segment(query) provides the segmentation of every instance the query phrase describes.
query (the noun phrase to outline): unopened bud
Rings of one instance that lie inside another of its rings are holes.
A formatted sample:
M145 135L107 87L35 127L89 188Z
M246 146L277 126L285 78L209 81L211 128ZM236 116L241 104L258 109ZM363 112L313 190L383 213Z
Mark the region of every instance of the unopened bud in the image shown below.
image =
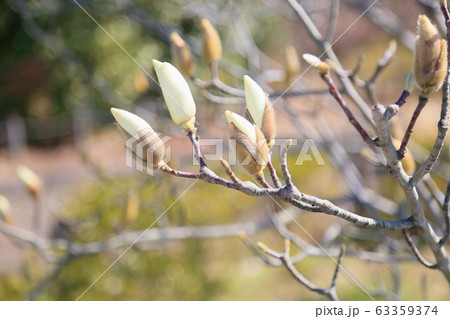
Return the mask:
M4 223L11 224L12 222L11 212L11 208L10 204L8 200L5 196L1 195L0 196L0 218Z
M247 108L250 114L251 119L261 130L267 142L269 148L273 145L276 134L276 127L274 111L272 105L269 100L267 94L265 94L261 87L253 80L249 76L245 75L244 78L244 82L246 102Z
M35 197L39 197L42 195L43 191L43 184L41 179L32 171L28 168L22 165L19 165L16 170L17 175L24 184L31 195Z
M437 29L425 15L420 15L418 21L418 35L416 39L413 63L413 68L415 80L418 87L421 91L421 96L428 98L432 94L439 90L441 87L445 78L447 70L447 44L445 40L441 39Z
M415 81L413 73L410 71L408 74L406 81L405 90L410 93L414 90L415 85Z
M139 160L146 164L149 162L153 167L158 168L165 164L163 160L165 156L165 148L164 144L157 134L146 121L134 114L124 110L112 108L111 111L117 122L119 127L123 133L127 149Z
M210 63L216 61L220 59L222 54L222 47L220 38L217 31L211 24L209 20L205 19L201 20L201 25L203 33L203 55L206 61Z
M305 53L307 54L303 54L303 56L302 56L305 61L313 67L315 67L317 68L322 61L316 56L311 54Z
M138 192L134 189L133 189L129 191L127 205L124 217L124 222L128 224L134 222L137 218L139 214L139 203L140 201Z
M228 111L225 112L228 121L231 137L236 140L236 150L238 158L244 168L251 174L255 175L260 174L265 167L269 159L269 149L265 139L259 128L251 123L241 116L235 113Z
M161 87L164 99L167 105L172 119L176 124L181 126L187 130L195 131L195 120L196 106L188 84L182 75L174 66L167 62L163 63L153 59L153 64Z
M171 45L171 52L174 63L177 68L186 76L190 77L193 75L195 68L195 63L192 57L191 52L188 46L178 33L174 32L170 35Z
M135 74L133 78L133 83L136 90L137 91L142 94L143 93L145 93L149 88L149 83L147 78L145 74L141 72L139 72Z
M296 79L296 78L300 71L300 62L295 47L291 45L288 45L285 49L285 66L284 64L285 72L285 83L287 87L291 85Z

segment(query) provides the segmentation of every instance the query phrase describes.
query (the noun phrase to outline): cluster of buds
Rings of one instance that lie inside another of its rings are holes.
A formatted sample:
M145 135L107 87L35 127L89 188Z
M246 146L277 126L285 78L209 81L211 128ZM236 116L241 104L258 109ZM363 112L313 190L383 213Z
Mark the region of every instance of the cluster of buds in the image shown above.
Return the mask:
M245 169L251 174L260 175L270 159L270 148L273 144L276 133L275 117L273 108L268 98L260 86L248 76L244 76L245 95L247 108L247 119L229 111L225 112L229 125L231 135L237 142L237 155ZM195 66L190 50L184 40L176 33L171 34L171 48L174 62L178 69L169 63L153 60L154 69L157 75L164 99L173 122L185 129L188 134L196 132L195 122L196 106L188 84L182 74L192 78ZM134 156L144 163L150 164L155 168L161 168L167 165L164 161L165 153L165 145L148 123L136 115L124 110L113 108L111 110L125 139L128 141L132 138L139 143L133 143L130 150ZM220 38L217 32L208 20L204 19L201 23L203 34L203 56L210 63L215 62L221 58L222 50ZM292 78L298 73L299 65L295 51L290 48L286 54L286 76ZM139 145L139 149L132 149L135 145Z
M437 29L425 15L420 15L418 19L418 35L416 38L413 63L413 71L417 87L421 90L420 96L427 98L441 88L447 72L447 42L441 38Z

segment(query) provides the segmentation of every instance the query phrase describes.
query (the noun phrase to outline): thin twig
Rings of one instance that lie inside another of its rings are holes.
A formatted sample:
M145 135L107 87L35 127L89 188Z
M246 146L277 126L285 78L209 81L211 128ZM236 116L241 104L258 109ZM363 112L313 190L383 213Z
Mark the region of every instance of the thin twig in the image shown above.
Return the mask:
M328 86L331 94L338 103L346 115L351 124L354 126L357 131L361 136L364 142L371 146L376 146L376 143L369 135L354 116L352 112L347 105L342 96L339 92L332 79L329 73L325 73L320 75Z
M202 169L205 167L207 167L207 164L205 162L200 149L200 144L198 140L198 137L195 131L190 130L187 134L192 143L196 159L197 159L200 165L200 169Z
M415 110L409 124L404 136L400 147L398 151L398 155L401 160L404 156L406 152L406 148L413 130L415 124L421 112L428 102L429 100L428 98L421 96L419 96L419 100Z
M276 188L281 188L282 186L281 182L280 181L278 176L277 175L276 170L273 165L270 159L269 162L268 161L267 166L269 170L271 178Z
M410 236L406 230L402 230L402 232L404 236L406 241L410 247L413 253L416 257L418 261L424 265L426 267L432 269L436 269L438 265L436 263L432 263L428 261L422 256L420 252L415 245Z
M449 182L446 191L443 206L443 211L445 222L445 229L444 234L440 241L440 245L445 245L447 242L450 236L450 210L449 206L450 196L450 180Z
M330 11L330 15L329 22L326 35L326 40L330 43L332 43L335 31L336 31L337 23L338 22L339 10L340 0L332 0Z

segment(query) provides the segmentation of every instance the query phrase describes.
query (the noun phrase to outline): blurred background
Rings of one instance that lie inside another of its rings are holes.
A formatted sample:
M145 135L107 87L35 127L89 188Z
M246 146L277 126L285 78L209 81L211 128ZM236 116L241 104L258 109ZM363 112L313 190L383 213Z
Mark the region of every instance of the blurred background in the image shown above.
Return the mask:
M285 91L280 83L285 62L284 52L286 45L293 45L297 53L322 54L285 0L246 1L125 0L121 1L77 1L95 20L73 1L35 0L8 0L0 2L0 192L11 204L12 223L45 238L62 239L84 243L104 240L121 233L145 230L165 211L153 228L260 223L266 222L268 212L280 210L269 199L253 198L221 187L179 179L157 172L153 177L126 166L123 143L109 110L116 107L132 111L146 119L156 131L171 136L172 167L194 172L190 142L170 119L152 68L151 60L170 61L170 34L176 30L190 46L197 63L196 78L210 80L209 66L201 57L201 18L208 18L221 35L224 54L219 64L221 80L233 87L243 88L242 75L274 80L265 82L265 91L274 93ZM216 238L193 238L166 240L161 234L161 240L134 246L82 297L86 300L319 300L323 298L299 285L284 268L267 266L235 235ZM394 103L403 89L411 63L417 14L427 12L433 16L435 8L426 1L378 1L363 18L357 19L373 1L346 1L340 3L333 48L346 69L354 68L360 56L365 56L360 72L361 78L369 78L392 38L397 40L397 51L392 61L377 79L376 92L380 103ZM56 262L25 241L0 233L0 300L75 300L113 263L126 247L65 260L63 251L52 251L58 257ZM379 262L368 262L349 256L342 263L370 292L399 285L401 299L448 299L448 289L440 275L413 262L398 263L396 270ZM362 144L333 100L323 95L292 97L289 102L305 114L319 108L338 139L355 158L370 185L401 206L403 198L384 171L365 164L359 153ZM305 191L330 200L340 200L348 190L340 175L324 153L325 167L310 161L291 169L295 181ZM204 98L198 88L189 81L196 101L200 138L228 138L224 110L243 111L242 104L218 104ZM327 256L308 257L296 266L315 283L327 285L336 266ZM436 124L427 125L427 120L436 121L440 107L437 99L419 121L415 141L418 151L433 144ZM321 238L336 220L326 215L299 214L296 220L315 238ZM320 31L326 32L330 17L330 1L302 0L303 5ZM16 175L17 165L25 165L37 174L43 183L43 194L34 197ZM346 275L338 279L338 291L344 300L368 300L368 296ZM275 104L279 138L300 137L296 125L282 108ZM250 235L254 241L261 240L275 249L282 249L283 239L269 224ZM308 70L294 88L326 88L314 70ZM369 239L350 237L345 244L350 247L370 250L374 243ZM415 105L413 100L403 108L398 120L399 127L405 127ZM288 227L310 242L304 231L294 224ZM224 176L219 162L209 166ZM37 230L32 223L37 214L41 222ZM249 178L241 168L235 168L241 178ZM302 62L299 75L308 69ZM448 145L443 156L448 161ZM390 298L380 293L379 299ZM401 235L392 233L394 240Z

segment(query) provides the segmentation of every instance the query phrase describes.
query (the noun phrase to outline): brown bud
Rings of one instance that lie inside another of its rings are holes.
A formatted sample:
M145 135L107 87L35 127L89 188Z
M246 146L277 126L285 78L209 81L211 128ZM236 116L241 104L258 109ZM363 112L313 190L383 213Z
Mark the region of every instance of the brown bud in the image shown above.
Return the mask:
M133 189L129 191L127 205L124 217L124 222L128 224L136 220L138 216L139 212L139 196L138 192L134 189Z
M416 83L421 92L421 96L428 97L440 89L446 76L447 68L447 42L441 38L437 29L425 15L420 15L418 19L418 35L416 38L413 63L413 70Z
M186 76L190 77L194 74L195 68L195 63L192 57L190 49L183 39L182 39L178 33L174 32L170 35L171 45L171 52L174 64L179 71Z
M300 62L295 47L291 45L288 45L285 49L285 66L284 64L285 72L285 83L287 89L295 80L298 75L300 70Z
M262 120L261 130L263 134L266 139L268 147L271 148L272 145L273 147L275 136L276 138L276 126L275 115L274 110L272 104L269 99L267 93L266 95L266 99L264 113Z
M220 38L215 28L211 24L209 20L203 19L201 23L203 34L203 55L206 61L210 63L216 61L220 59L222 54L222 47Z
M149 84L148 80L146 76L143 72L138 72L134 75L133 79L133 83L136 90L137 91L142 94L143 93L145 93L149 88Z

